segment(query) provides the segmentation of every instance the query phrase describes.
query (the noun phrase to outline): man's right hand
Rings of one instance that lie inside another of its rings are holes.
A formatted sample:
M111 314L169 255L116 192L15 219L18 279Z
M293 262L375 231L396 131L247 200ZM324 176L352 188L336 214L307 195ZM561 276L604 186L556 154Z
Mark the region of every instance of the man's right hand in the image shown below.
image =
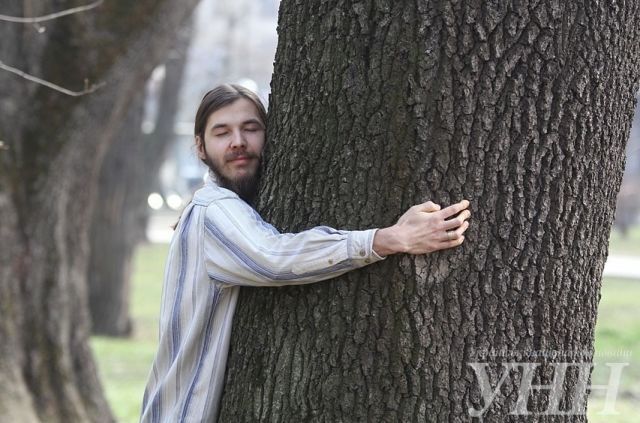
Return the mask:
M377 230L374 239L373 248L376 253L381 256L398 253L423 254L454 247L461 245L464 240L464 233L469 226L468 220L472 214L468 209L470 201L464 200L443 209L430 201L412 207L402 215L396 224L390 227Z

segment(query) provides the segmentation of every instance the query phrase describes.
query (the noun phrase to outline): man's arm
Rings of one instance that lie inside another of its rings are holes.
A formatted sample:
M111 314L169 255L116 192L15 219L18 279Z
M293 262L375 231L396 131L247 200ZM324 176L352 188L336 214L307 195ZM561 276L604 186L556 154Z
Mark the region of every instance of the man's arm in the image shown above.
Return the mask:
M424 224L420 215L415 215L418 210L412 207L393 227L379 230L355 231L341 231L325 227L314 228L295 234L282 234L263 221L259 215L245 203L234 198L215 201L207 209L205 219L205 253L207 272L211 278L220 282L234 285L275 286L312 283L338 276L346 272L380 260L381 256L374 251L374 246L379 248L378 253L387 255L396 252L420 253L425 246L422 242L416 242L415 234L423 233L415 227Z

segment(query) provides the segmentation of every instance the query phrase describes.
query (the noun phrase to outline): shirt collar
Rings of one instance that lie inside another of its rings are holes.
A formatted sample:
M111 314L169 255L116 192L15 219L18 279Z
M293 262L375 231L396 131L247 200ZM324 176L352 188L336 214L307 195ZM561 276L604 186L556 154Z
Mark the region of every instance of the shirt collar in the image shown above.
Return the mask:
M207 205L212 201L225 198L238 198L236 193L220 186L217 178L213 172L209 171L204 178L204 186L195 193L192 201L197 204Z
M214 171L209 170L206 174L204 178L204 185L207 186L211 186L220 187L220 185L217 176L212 172Z

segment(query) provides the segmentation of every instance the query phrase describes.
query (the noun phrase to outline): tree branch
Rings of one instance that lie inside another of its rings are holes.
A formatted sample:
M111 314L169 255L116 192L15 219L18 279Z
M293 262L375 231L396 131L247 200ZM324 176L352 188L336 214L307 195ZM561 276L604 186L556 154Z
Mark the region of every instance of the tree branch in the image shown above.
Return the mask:
M38 23L42 22L56 19L65 16L73 14L79 13L90 10L99 6L103 3L104 0L99 0L95 2L88 5L72 8L55 13L38 17L19 17L4 15L0 14L0 21L12 22L17 23Z
M89 87L88 82L85 78L85 89L81 91L73 91L52 83L43 79L28 74L18 69L5 64L0 60L0 69L2 69L17 75L25 79L36 83L70 96L76 97L92 93L93 92L105 85L104 83L94 84Z

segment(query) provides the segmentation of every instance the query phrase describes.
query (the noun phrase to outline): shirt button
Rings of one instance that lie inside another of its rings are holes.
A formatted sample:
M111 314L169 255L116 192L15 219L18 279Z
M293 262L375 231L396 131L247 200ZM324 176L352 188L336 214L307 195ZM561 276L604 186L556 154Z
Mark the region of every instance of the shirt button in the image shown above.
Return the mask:
M333 260L331 259L329 259L328 262L330 265L333 264Z
M370 260L369 259L365 259L364 262L364 263L369 264L370 262Z
M366 256L366 254L365 250L360 250L360 254L362 257Z

